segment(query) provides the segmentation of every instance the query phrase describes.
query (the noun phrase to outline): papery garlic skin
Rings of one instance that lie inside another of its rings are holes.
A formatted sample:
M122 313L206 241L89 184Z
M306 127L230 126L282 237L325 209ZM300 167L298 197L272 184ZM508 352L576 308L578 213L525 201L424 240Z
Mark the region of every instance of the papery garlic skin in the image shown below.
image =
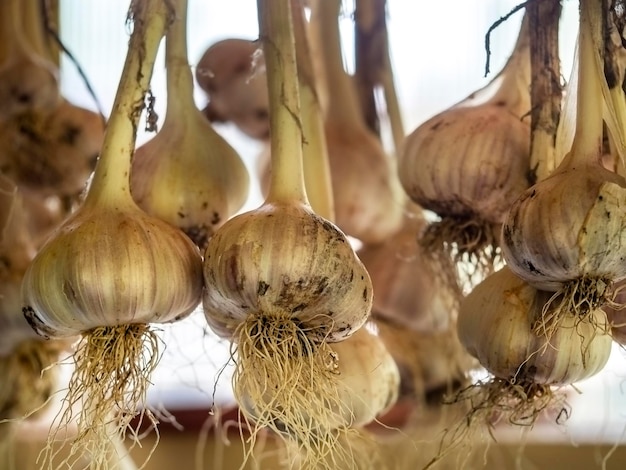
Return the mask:
M82 209L69 218L41 249L26 272L22 288L24 315L33 328L41 335L47 337L64 337L78 334L99 326L115 326L125 324L165 323L175 321L189 315L201 300L202 284L202 264L198 250L182 232L166 223L147 215L139 209L125 207L121 210L102 207L94 211Z
M305 330L328 342L342 341L363 325L369 314L372 302L372 288L369 276L344 235L331 223L314 214L308 207L298 204L267 203L257 210L237 216L227 222L211 239L205 253L204 272L206 286L203 299L204 312L208 323L219 336L230 338L236 327L250 315L288 315Z
M560 170L523 193L511 207L502 229L502 249L505 260L513 272L537 288L556 291L567 282L586 277L604 281L608 283L626 278L626 256L623 249L626 243L626 179L597 165L590 165L583 168Z
M530 126L503 106L490 102L480 106L459 106L445 111L428 120L407 136L403 150L399 156L398 173L402 186L411 199L424 208L435 212L441 216L476 216L487 222L499 223L503 221L510 206L529 185L528 177L530 157Z
M611 351L611 341L606 314L599 308L588 313L589 317L583 318L573 314L563 315L560 323L548 342L546 337L534 334L531 330L534 321L541 316L542 308L553 294L536 289L518 277L509 268L505 267L483 280L462 302L458 320L458 332L460 341L471 355L477 358L486 369L499 378L521 381L525 379L543 385L564 385L576 382L592 376L601 371L607 362Z

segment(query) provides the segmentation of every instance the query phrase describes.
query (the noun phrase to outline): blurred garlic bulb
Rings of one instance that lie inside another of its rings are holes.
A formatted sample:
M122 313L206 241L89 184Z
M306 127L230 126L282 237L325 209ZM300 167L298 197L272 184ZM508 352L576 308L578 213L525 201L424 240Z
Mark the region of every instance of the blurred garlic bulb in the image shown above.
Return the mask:
M70 459L85 452L93 454L95 469L100 467L108 442L117 434L124 435L132 419L141 412L139 406L144 400L151 373L159 359L159 340L149 324L175 321L191 313L201 300L202 286L202 264L199 250L180 230L143 212L133 201L129 187L129 177L139 115L137 103L143 103L159 44L169 19L164 0L149 0L132 4L133 31L124 68L100 155L89 191L83 203L63 224L39 251L25 274L22 287L24 315L36 332L47 338L83 334L74 354L75 366L65 403L69 404L57 418L49 440L74 417L72 405L80 401L77 420L78 433L72 444ZM52 447L47 446L44 460L50 460Z
M440 332L448 329L456 316L460 294L445 281L450 277L441 272L455 269L448 260L440 260L450 266L438 264L423 252L423 248L416 243L416 234L421 232L427 223L420 214L414 213L406 215L403 227L397 232L381 243L363 246L357 253L370 275L374 289L374 298L372 312L375 318L382 318L415 331L426 333Z
M56 66L42 54L43 42L41 16L27 19L24 14L25 8L25 2L37 2L37 0L5 0L0 5L0 121L26 111L50 109L57 105L60 98L58 80L58 72ZM41 22L33 29L39 33L36 38L27 38L24 33L24 24L27 21Z
M203 112L211 122L231 121L246 134L255 139L264 140L269 137L269 119L267 85L264 60L258 42L236 38L229 38L214 43L205 51L197 65L196 72L196 79L199 85L208 95L209 102Z
M511 204L529 186L530 130L529 124L520 118L530 110L529 86L530 82L528 32L525 19L513 54L504 68L491 83L463 101L428 120L407 136L399 159L398 174L403 187L409 197L425 209L434 212L442 218L428 227L421 239L427 251L451 253L456 260L465 259L482 271L491 269L498 244L499 229Z
M212 127L196 108L193 99L193 80L187 59L186 27L187 9L186 2L182 2L175 21L166 37L167 97L167 112L163 126L156 136L136 150L132 161L131 190L136 203L148 213L182 229L201 249L206 248L206 243L216 229L242 207L248 197L249 179L247 171L238 154Z
M327 99L321 104L324 111L325 131L329 160L337 225L347 234L357 238L366 243L381 242L401 227L403 214L403 194L396 176L395 163L384 151L379 140L367 127L361 113L354 85L344 69L341 51L338 18L341 2L337 0L319 0L312 4L311 26L317 40L321 46L320 59L323 63L320 85L325 92L320 94Z
M259 2L259 25L267 64L273 170L269 196L260 208L234 217L221 227L210 240L204 258L205 287L203 305L207 322L218 335L232 341L235 353L234 393L246 420L252 424L252 435L256 436L260 428L267 427L283 438L294 442L303 449L305 461L310 468L331 468L323 460L338 451L335 406L339 405L340 386L337 379L338 358L329 344L342 341L358 330L367 321L372 300L372 286L367 272L342 232L330 222L313 213L308 204L304 186L298 80L290 0L279 0L270 2ZM343 424L338 434L347 432L350 422Z
M626 181L623 177L604 168L602 164L603 112L602 83L604 79L602 66L597 51L602 49L602 19L600 6L590 0L581 6L580 52L576 128L574 140L570 151L552 174L523 193L511 207L502 230L503 255L511 270L536 288L564 294L554 305L555 312L538 323L537 329L550 336L560 316L574 313L583 315L596 309L609 299L613 282L626 278L626 266L622 248L626 243L626 210L622 202L626 196Z
M34 112L26 112L0 123L0 173L5 174L19 185L39 193L42 197L55 196L65 198L75 198L84 191L88 179L94 167L103 142L104 126L100 116L96 113L63 100L59 105L49 110Z
M0 356L9 354L20 342L37 337L25 321L21 313L21 301L20 292L22 277L35 253L35 249L28 231L26 217L19 192L16 186L4 176L0 175L0 328Z

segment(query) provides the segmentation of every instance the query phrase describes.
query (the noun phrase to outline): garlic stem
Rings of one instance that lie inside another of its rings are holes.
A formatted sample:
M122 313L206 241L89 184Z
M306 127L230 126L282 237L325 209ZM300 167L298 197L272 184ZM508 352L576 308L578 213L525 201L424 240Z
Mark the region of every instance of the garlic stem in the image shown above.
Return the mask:
M267 72L271 132L270 141L272 150L271 159L272 170L270 186L267 202L297 202L308 203L304 185L302 154L302 125L300 119L299 93L291 9L289 0L257 0L260 30L260 38L262 42Z
M338 18L340 10L341 0L317 0L313 5L313 15L319 16L319 29L318 33L321 49L321 56L323 63L324 78L328 102L325 109L326 123L331 126L337 124L359 128L365 127L355 89L350 76L345 72L343 62Z
M21 24L24 29L24 35L29 44L32 48L34 52L48 60L52 59L50 50L44 35L44 26L43 15L41 9L46 6L39 0L22 0L21 4L22 12L22 22Z
M2 0L0 4L0 65L12 55L18 49L20 41L23 41L21 30L18 26L21 22L21 9L20 4L21 0Z
M166 53L167 93L167 118L178 120L185 110L195 106L193 98L193 79L188 60L187 43L187 16L188 0L173 0L176 11L175 18L166 35Z
M121 204L134 204L129 187L129 179L132 155L134 150L138 124L144 105L144 98L149 85L160 42L166 29L167 14L164 0L134 0L130 7L133 8L134 29L129 42L129 49L106 130L101 154L96 166L90 189L83 205L102 205L117 207Z
M579 67L576 122L574 139L571 150L562 163L568 169L590 164L599 164L602 153L603 123L602 114L602 92L599 71L598 51L594 45L603 43L596 38L601 38L602 30L602 12L603 0L580 0L579 63Z
M318 97L314 71L307 34L303 0L291 0L296 53L296 59L300 89L300 98L302 125L304 141L303 146L303 167L306 192L310 203L315 213L330 221L335 220L332 188L327 146L321 109Z
M537 180L541 180L548 176L554 169L556 165L556 135L561 113L562 93L558 38L561 9L561 0L549 0L541 2L532 2L526 6L529 19L530 33L531 67L532 76L531 85L531 155L530 168L535 170Z
M375 135L380 136L380 124L374 91L379 83L382 50L381 43L383 39L384 20L386 0L357 0L354 11L355 59L355 69L354 78L362 115L366 125Z

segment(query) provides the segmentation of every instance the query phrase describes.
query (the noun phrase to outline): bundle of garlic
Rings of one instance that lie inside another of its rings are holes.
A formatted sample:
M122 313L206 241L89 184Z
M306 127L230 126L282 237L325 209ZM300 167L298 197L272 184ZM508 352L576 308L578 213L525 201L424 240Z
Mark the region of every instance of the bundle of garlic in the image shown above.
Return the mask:
M196 107L193 98L193 80L187 58L186 22L187 18L187 1L178 1L175 20L166 37L167 97L167 113L162 127L155 137L136 150L132 160L131 183L131 192L136 203L149 214L166 221L180 228L203 250L216 229L241 208L248 195L249 179L247 171L239 155L212 127Z
M269 109L265 66L259 45L254 41L236 38L228 38L215 43L206 50L197 65L196 72L196 79L199 85L207 94L209 101L203 112L211 122L232 122L243 132L254 139L265 140L269 138Z
M0 121L22 112L30 110L42 110L49 109L57 105L60 98L56 66L45 57L46 50L42 32L43 24L26 27L28 22L41 20L41 16L25 14L35 10L25 5L29 2L42 6L38 0L5 0L0 6ZM39 33L29 38L26 37L24 31L35 31Z
M129 177L137 127L158 47L172 13L164 0L133 1L129 14L135 21L128 52L102 149L88 193L81 207L67 219L40 250L25 274L22 287L24 315L36 332L45 337L82 336L74 354L75 366L62 411L55 420L49 442L75 417L79 433L73 438L68 464L85 450L91 455L94 469L102 468L108 441L123 435L144 400L151 373L159 359L159 339L150 324L176 321L191 313L201 300L202 286L202 263L199 250L180 230L143 212L133 201L129 187ZM52 448L48 445L45 459L51 459Z
M336 456L350 449L337 447L338 438L347 432L351 422L344 422L337 430L337 408L341 402L337 370L339 358L329 345L346 339L362 326L367 319L372 301L372 289L369 276L345 237L333 224L318 216L310 209L305 192L302 164L302 139L291 8L288 0L258 2L260 30L268 73L273 171L269 195L262 207L230 219L210 240L205 255L204 273L206 285L203 304L207 322L218 335L232 341L236 367L233 378L234 393L246 420L252 422L252 442L262 427L267 427L302 449L304 461L311 467L332 468L328 454Z
M520 118L530 111L529 93L530 73L527 20L522 25L515 48L505 67L488 85L459 103L426 121L408 135L399 158L398 173L403 187L410 198L425 209L437 214L441 219L429 225L420 240L426 251L436 256L441 254L450 255L463 267L471 280L474 273L480 276L490 271L497 256L500 227L510 206L528 186L530 131L529 124Z
M626 194L626 179L602 166L603 112L602 82L604 77L598 52L602 50L602 6L600 0L583 0L581 5L578 85L576 131L571 149L552 174L525 191L511 207L502 230L502 246L504 258L513 272L535 287L554 293L543 315L534 326L534 331L550 338L559 327L563 318L573 314L584 317L611 298L611 284L626 277L626 266L623 261L622 247L626 242L626 213L622 201Z

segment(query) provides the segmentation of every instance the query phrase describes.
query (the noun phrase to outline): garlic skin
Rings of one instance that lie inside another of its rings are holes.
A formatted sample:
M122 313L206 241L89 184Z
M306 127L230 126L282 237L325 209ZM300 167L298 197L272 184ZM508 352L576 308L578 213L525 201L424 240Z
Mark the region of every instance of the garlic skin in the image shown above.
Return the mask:
M591 377L600 371L607 362L611 351L611 341L606 314L599 308L588 313L589 317L583 318L572 314L562 315L560 324L551 337L549 343L545 337L531 333L533 322L541 315L543 306L551 297L551 293L537 290L514 274L509 268L505 267L483 280L462 302L458 320L458 332L460 341L471 355L477 358L484 367L498 378L514 379L518 382L528 379L534 383L549 385L566 385Z
M22 292L25 318L39 335L46 337L64 337L78 334L99 326L114 326L128 324L166 323L178 320L190 314L201 300L202 284L202 266L198 249L182 232L166 223L147 215L137 207L125 207L121 210L104 206L94 210L85 207L70 217L41 249L29 267L24 277Z
M398 173L402 186L409 197L425 209L433 211L442 217L477 217L484 221L496 224L502 223L510 206L529 185L528 177L530 157L530 127L516 115L498 103L489 102L478 106L461 106L449 109L428 120L407 136L403 150L399 156Z
M512 271L538 289L557 291L567 282L586 277L600 280L605 278L607 286L611 281L618 281L626 276L626 265L621 247L626 246L626 207L622 202L626 196L626 179L598 165L590 165L577 168L562 167L549 177L525 191L511 207L502 229L502 250L504 258Z
M372 303L372 289L370 277L344 235L331 223L314 214L306 205L294 203L267 203L258 209L230 219L211 239L205 253L204 272L206 287L204 291L203 306L207 321L215 333L230 340L236 327L250 315L288 315L306 331L330 342L343 341L362 326L367 319Z
M228 38L215 43L206 50L197 64L196 79L199 85L207 94L210 100L203 112L210 121L231 121L248 136L265 141L269 136L269 102L263 55L258 42L236 38Z

